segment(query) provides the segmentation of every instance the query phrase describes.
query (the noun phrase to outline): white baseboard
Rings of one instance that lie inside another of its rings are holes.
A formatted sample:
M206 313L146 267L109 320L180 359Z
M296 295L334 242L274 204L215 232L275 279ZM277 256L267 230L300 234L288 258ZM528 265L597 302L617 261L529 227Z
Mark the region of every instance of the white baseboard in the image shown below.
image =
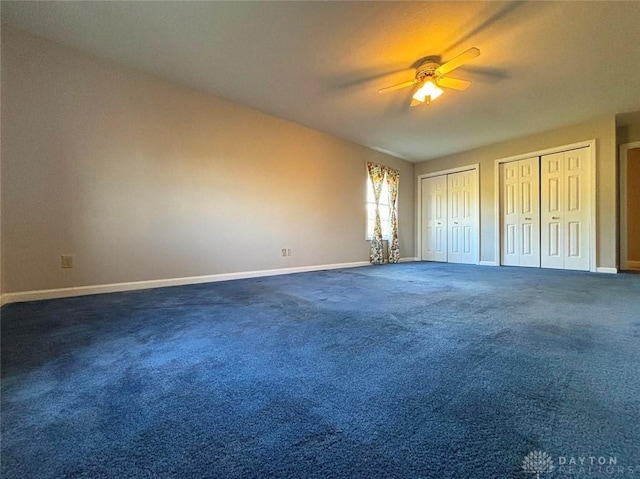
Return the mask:
M619 271L615 268L607 267L596 267L596 272L600 273L613 274L617 274L618 272ZM480 261L479 265L484 266L500 266L497 262L489 261ZM638 262L638 268L640 268L640 262Z
M367 261L296 267L278 269L219 274L190 277L142 281L97 285L54 289L6 293L0 297L0 306L11 303L81 296L87 295L129 291L215 282L299 273L317 271L366 266L371 264Z
M420 260L416 257L403 257L405 258L400 258L399 262L403 263L404 262L413 262L418 261Z
M607 267L597 267L596 270L597 273L615 274L619 273L618 272L617 268Z

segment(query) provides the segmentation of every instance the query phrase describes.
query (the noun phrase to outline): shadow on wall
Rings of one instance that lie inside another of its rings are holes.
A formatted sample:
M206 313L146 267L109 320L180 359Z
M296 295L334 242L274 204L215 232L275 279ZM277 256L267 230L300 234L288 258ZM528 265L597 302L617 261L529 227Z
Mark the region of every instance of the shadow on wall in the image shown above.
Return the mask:
M616 143L618 146L636 141L640 141L640 111L636 111L632 112L629 112L616 115Z

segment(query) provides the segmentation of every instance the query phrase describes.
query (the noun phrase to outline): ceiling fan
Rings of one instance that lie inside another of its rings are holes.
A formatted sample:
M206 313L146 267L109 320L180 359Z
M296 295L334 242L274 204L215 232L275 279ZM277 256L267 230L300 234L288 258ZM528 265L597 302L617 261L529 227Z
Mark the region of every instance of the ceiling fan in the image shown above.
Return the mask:
M423 103L428 104L440 96L443 92L440 87L458 90L465 90L471 85L470 81L460 79L445 77L445 75L480 55L479 49L474 47L467 50L448 62L441 65L433 60L428 58L420 64L417 68L414 80L405 82L381 89L377 92L383 93L409 87L418 84L423 84L420 88L416 90L412 98L411 106L419 105Z

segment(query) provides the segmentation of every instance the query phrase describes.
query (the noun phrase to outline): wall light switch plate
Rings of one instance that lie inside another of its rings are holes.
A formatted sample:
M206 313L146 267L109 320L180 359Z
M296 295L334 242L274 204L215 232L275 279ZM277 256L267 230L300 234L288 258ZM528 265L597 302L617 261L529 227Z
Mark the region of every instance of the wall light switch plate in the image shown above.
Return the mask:
M73 256L71 255L62 255L61 258L61 267L65 269L72 268L73 268Z

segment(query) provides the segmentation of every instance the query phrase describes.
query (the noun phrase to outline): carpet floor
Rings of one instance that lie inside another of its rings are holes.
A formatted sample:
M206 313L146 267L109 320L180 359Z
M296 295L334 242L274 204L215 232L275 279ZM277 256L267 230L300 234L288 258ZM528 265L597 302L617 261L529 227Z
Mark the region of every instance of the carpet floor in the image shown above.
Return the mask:
M6 305L2 310L2 478L404 478L609 478L640 477L640 275L606 275L576 272L427 263L388 265Z

